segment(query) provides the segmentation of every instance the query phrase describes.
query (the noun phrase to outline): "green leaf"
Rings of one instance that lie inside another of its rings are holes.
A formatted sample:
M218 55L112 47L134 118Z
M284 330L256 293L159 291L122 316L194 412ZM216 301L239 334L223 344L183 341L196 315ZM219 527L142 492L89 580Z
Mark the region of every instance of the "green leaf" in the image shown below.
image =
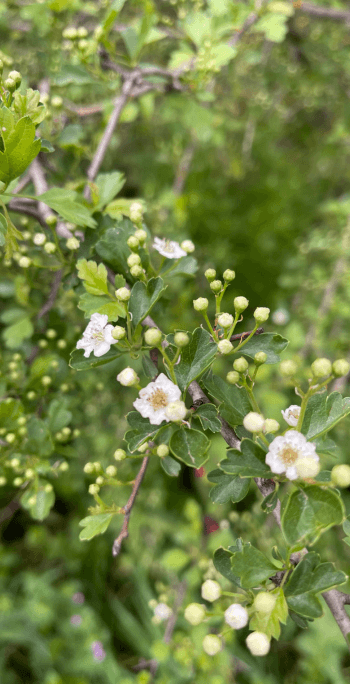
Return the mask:
M277 640L279 638L281 631L280 623L286 624L288 613L288 608L282 588L277 588L271 592L271 595L276 597L276 602L272 611L267 614L256 612L251 619L249 625L249 629L261 632L265 634L270 638L273 637Z
M307 440L313 440L317 437L324 434L334 427L338 422L350 413L350 397L343 398L341 394L334 392L327 397L327 391L313 395L308 401L301 431L305 436Z
M5 329L2 334L7 348L14 349L21 347L24 340L30 338L34 332L34 328L29 317L25 316L27 317L23 317L19 320Z
M146 317L165 290L167 286L164 286L164 281L159 276L148 281L147 285L140 281L136 282L131 291L128 307L129 311L132 315L132 321L135 328L145 317Z
M191 556L187 552L182 549L176 548L167 550L159 559L159 563L169 571L176 573L180 572L191 560Z
M37 456L42 457L49 456L53 451L54 447L50 432L47 423L43 420L40 419L33 415L27 423L27 439L25 447L26 451Z
M65 399L55 399L50 402L48 413L48 424L51 431L55 433L59 431L70 423L73 413L66 408L67 402Z
M273 511L275 509L278 502L278 489L279 488L275 487L274 491L269 494L265 497L261 503L261 508L264 512L269 513Z
M164 420L160 425L152 425L147 418L143 418L136 410L127 414L127 421L132 429L126 433L124 438L128 445L129 450L133 453L144 442L154 438L161 430L167 426L167 424Z
M216 399L220 402L219 411L221 417L225 419L230 425L234 426L243 424L243 419L247 413L251 411L252 409L246 390L235 385L230 385L222 379L216 375L208 374L201 382L212 397Z
M18 90L15 91L13 95L13 103L12 105L14 110L20 117L29 116L32 122L37 125L43 121L46 115L47 110L44 104L40 102L40 92L37 90L33 90L28 88L25 95ZM43 144L40 148L43 149Z
M62 71L56 76L55 81L55 86L66 86L70 84L82 85L89 84L95 82L88 72L81 66L70 64L66 64L68 65L63 66Z
M196 328L192 334L188 345L182 349L181 353L180 362L174 368L175 373L178 384L181 390L185 390L191 382L201 375L210 365L213 361L217 352L217 346L213 341L209 333L202 328Z
M40 479L38 483L38 488L33 484L25 491L20 500L22 506L29 511L33 519L42 521L47 517L55 501L55 494L53 490L46 492L45 487L49 482ZM30 504L29 502L32 497L35 497L35 504Z
M98 367L107 364L129 351L127 348L122 348L120 343L111 346L110 350L107 353L100 357L95 357L92 353L89 358L84 357L84 350L80 349L79 350L75 349L71 354L69 364L71 368L80 371Z
M169 455L160 459L161 466L168 476L177 477L181 470L181 464Z
M130 218L130 209L131 205L135 202L139 202L143 205L145 210L145 203L142 199L138 198L127 199L125 198L121 198L114 200L107 205L104 210L105 214L118 221L122 220L123 216Z
M201 46L205 38L210 36L211 32L211 20L207 13L199 11L188 13L184 21L183 27L186 34L193 42L197 46Z
M52 362L56 360L56 356L53 354L48 354L44 356L38 356L33 362L30 367L30 380L36 380L49 372Z
M52 153L56 150L55 149L51 143L51 142L43 138L41 138L41 151L48 153Z
M204 430L208 429L212 432L220 432L221 428L221 423L218 414L216 406L212 404L203 404L197 408L192 417L199 419L201 423Z
M80 259L77 263L78 276L83 282L86 291L93 295L108 294L107 277L107 272L106 267L102 263L98 265L93 261L88 261L85 259Z
M253 359L256 353L262 351L267 354L266 364L272 364L280 362L280 353L285 350L289 342L287 339L276 333L261 333L263 334L253 336L240 350L237 354L232 355L232 358L237 358L243 355Z
M153 362L148 355L143 355L142 358L142 362L143 370L147 378L153 380L158 373L157 369Z
M229 501L236 502L241 501L248 494L250 483L250 478L243 479L238 476L234 476L223 473L220 469L215 469L208 474L208 481L216 483L216 486L211 489L209 494L210 498L214 503L223 504Z
M231 563L232 553L220 547L220 548L216 550L214 554L213 561L215 567L218 572L231 582L239 587L241 586L240 578L234 574L232 570Z
M79 124L70 124L63 129L56 141L59 146L65 149L69 149L70 147L83 148L79 143L84 137L84 131L83 127Z
M6 242L7 226L7 221L4 215L0 213L0 247L4 246Z
M210 446L210 440L201 432L193 429L185 428L178 429L172 436L169 445L171 451L177 458L185 463L189 466L198 469L207 461L208 457L207 452Z
M95 221L91 216L89 210L82 204L76 200L77 194L75 191L61 188L52 188L36 198L39 201L44 203L59 214L63 219L79 226L93 228L97 225Z
M291 494L284 509L282 516L282 530L287 542L291 545L314 542L320 535L324 531L334 525L341 524L344 517L344 507L341 499L335 491L322 489L318 486L314 485L309 485Z
M11 398L6 398L8 399L0 401L0 427L4 427L10 429L17 426L17 420L23 413L23 405L19 400Z
M319 617L323 614L321 602L316 595L338 585L345 583L347 578L344 572L334 570L334 564L327 562L321 564L319 555L313 552L308 552L297 565L289 579L285 587L285 595L287 599L288 606L296 613L308 618L315 618Z
M127 239L135 233L135 227L128 218L118 223L117 227L107 229L102 238L97 242L95 247L96 251L106 264L108 264L115 271L125 276L129 276L129 270L127 266L127 259L130 254L130 250L127 244Z
M287 22L289 17L280 13L272 13L264 16L255 26L255 30L264 32L266 40L273 42L279 43L284 41L286 35L288 30Z
M185 275L186 276L194 276L198 269L198 262L194 257L189 256L185 257L182 257L174 267L171 267L168 274L166 272L169 268L168 262L166 263L160 273L161 276L168 277L172 279L175 276Z
M90 294L87 292L80 296L77 307L85 313L85 318L90 318L93 313L108 314L108 321L117 321L119 316L125 318L126 315L124 307L117 301L113 301L107 297Z
M84 528L80 533L79 538L82 541L91 539L97 535L102 534L106 531L114 515L113 513L103 513L92 516L88 516L81 520L78 524Z
M220 462L220 467L224 472L229 474L238 475L242 478L249 477L265 477L272 473L270 469L265 462L266 453L258 444L249 439L243 439L241 442L241 451L234 449L227 449L227 459Z
M242 587L247 588L255 587L275 574L280 568L280 566L271 562L265 555L249 543L243 543L239 539L236 544L236 551L232 554L231 561L231 567L234 574L240 576Z
M94 207L94 211L101 211L120 191L125 183L125 178L124 174L118 171L107 173L99 174L94 182L97 189L98 200L96 205Z
M29 116L23 116L13 128L13 117L9 116L5 111L2 115L2 122L6 122L6 116L9 123L9 127L2 123L0 137L2 142L0 154L0 181L7 183L21 175L40 151L41 143L39 139L35 139L35 127Z

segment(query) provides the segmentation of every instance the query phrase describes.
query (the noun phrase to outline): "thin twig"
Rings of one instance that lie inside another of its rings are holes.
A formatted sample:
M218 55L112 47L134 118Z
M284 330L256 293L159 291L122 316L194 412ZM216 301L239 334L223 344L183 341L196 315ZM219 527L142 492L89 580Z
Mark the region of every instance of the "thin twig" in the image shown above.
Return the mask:
M116 557L120 553L122 541L127 538L129 533L128 531L129 521L132 509L135 502L136 497L141 484L149 461L149 457L145 456L142 461L141 467L135 480L133 487L132 492L125 506L123 507L121 512L124 514L124 519L121 531L117 538L115 539L112 550L112 555Z
M39 196L48 190L48 186L42 166L38 158L35 158L28 169L35 188L36 195ZM52 216L53 214L52 210L43 202L38 202L38 210L42 220L46 223L47 218ZM72 237L72 233L63 222L58 222L56 228L56 233L61 237L67 238Z
M321 19L329 19L346 23L350 23L350 12L347 10L341 10L333 8L318 6L308 2L301 2L297 1L293 3L295 9L302 12Z
M186 592L187 586L187 582L183 581L178 584L177 592L173 608L173 611L167 623L164 635L164 643L170 643L171 639L177 620L179 610L184 600Z
M47 300L40 310L37 316L37 320L41 319L44 315L50 311L54 304L56 299L61 282L63 274L63 269L59 269L61 270L56 271L48 299Z

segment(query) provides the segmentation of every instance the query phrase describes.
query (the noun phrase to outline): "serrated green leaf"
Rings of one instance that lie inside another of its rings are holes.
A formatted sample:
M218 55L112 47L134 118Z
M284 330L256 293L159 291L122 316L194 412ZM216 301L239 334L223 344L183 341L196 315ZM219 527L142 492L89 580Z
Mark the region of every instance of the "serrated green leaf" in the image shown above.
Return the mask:
M46 115L46 108L44 104L40 102L40 91L29 88L24 95L18 90L15 91L13 95L13 109L20 117L29 116L32 122L37 125L43 121Z
M280 355L286 348L289 343L287 339L276 333L263 333L259 335L255 335L242 347L238 353L231 355L233 359L242 356L246 356L250 359L254 357L256 353L262 351L267 354L266 364L278 363L280 360Z
M272 637L278 639L280 635L281 631L280 623L286 624L288 613L288 608L282 588L277 588L270 593L277 599L273 610L269 613L263 613L255 612L250 621L249 625L249 629L264 633L270 638Z
M180 363L176 364L174 369L178 384L181 390L185 390L191 382L200 376L210 365L213 361L217 352L217 346L207 331L202 328L196 328L192 334L188 345L181 350Z
M102 534L106 531L114 515L113 513L103 513L92 516L88 516L81 520L78 524L84 528L80 533L79 538L82 541L91 539L97 535Z
M208 473L208 481L216 483L216 486L211 489L209 494L210 498L214 503L223 504L229 501L236 502L241 501L248 494L250 483L250 479L247 478L243 479L238 476L234 476L223 473L222 470L216 469Z
M236 544L237 550L232 554L231 561L231 567L234 574L240 577L242 587L247 588L255 587L276 573L280 569L279 565L273 563L261 552L249 543L240 543Z
M220 432L221 428L221 424L216 407L212 404L203 404L197 408L192 417L199 419L201 423L204 430L208 429L212 432Z
M108 314L108 320L116 322L119 316L125 318L126 315L124 307L117 301L113 301L107 297L94 295L87 292L80 296L77 307L85 313L85 318L90 318L93 313Z
M81 371L105 365L116 359L125 353L129 352L129 348L123 348L119 342L118 344L112 345L109 351L101 357L96 357L92 354L88 359L84 355L84 350L80 349L75 349L71 354L69 363L70 367L76 370Z
M9 127L2 125L0 133L2 140L2 145L3 151L0 151L0 180L7 185L12 180L21 175L26 169L39 152L41 145L40 140L35 139L35 127L29 116L24 116L13 126L12 122ZM3 120L5 120L6 113L3 113ZM7 117L8 121L11 122L11 117Z
M163 267L160 273L161 276L168 277L172 279L175 276L179 276L183 275L188 276L194 276L198 269L198 262L194 257L188 256L186 257L182 257L175 265L170 268L167 263ZM169 271L169 274L166 272Z
M164 420L160 425L154 425L149 422L148 418L144 418L136 411L132 411L127 416L127 421L132 429L126 433L124 438L128 445L129 449L132 453L144 442L154 438L162 430L168 425Z
M215 567L218 572L234 584L240 587L241 585L240 578L234 574L232 570L231 563L232 553L221 547L214 552L213 562Z
M25 491L20 500L22 506L29 511L32 519L43 521L48 515L55 502L55 494L53 490L46 492L45 487L48 483L47 481L39 479L37 488L34 483ZM30 503L31 497L35 497L35 503Z
M136 282L131 291L131 295L129 300L128 307L129 311L132 315L133 326L135 327L146 317L165 290L167 286L164 286L164 281L159 276L148 281L147 285L140 281Z
M307 618L316 618L322 615L322 606L316 594L320 593L345 582L348 578L343 572L335 570L333 564L328 562L321 564L319 555L313 552L308 552L293 571L285 587L285 594L288 604L293 611Z
M108 294L107 275L106 267L102 263L98 265L93 261L88 261L85 259L80 259L77 263L78 276L82 281L87 292L93 295Z
M24 340L29 338L33 335L34 329L33 325L29 317L25 316L16 322L5 329L2 334L7 348L14 349L20 348Z
M53 188L35 198L39 201L44 203L59 214L63 219L79 226L86 227L95 228L96 222L91 216L89 210L84 205L77 201L76 202L77 193L71 190L59 188Z
M216 399L220 402L219 410L220 416L226 420L230 425L234 426L243 424L243 419L252 409L247 392L244 388L240 388L235 385L230 385L222 379L215 375L209 374L200 381L212 397Z
M127 266L127 259L130 254L130 249L127 244L127 239L135 233L135 228L129 219L124 219L118 223L117 227L108 228L101 239L97 242L95 247L96 251L106 264L108 264L115 272L129 277L129 270Z
M186 428L182 428L177 430L171 437L169 446L172 453L180 460L190 467L198 469L208 460L207 452L210 446L210 441L202 432L192 429Z
M118 171L114 171L109 173L99 174L94 182L97 189L97 193L98 199L97 203L94 207L94 211L101 211L121 190L125 183L125 178L124 174Z
M157 369L150 357L147 355L143 355L142 358L142 364L143 370L147 378L153 380L158 373Z
M335 525L341 524L344 517L344 507L341 499L335 491L322 489L318 486L314 485L309 485L291 494L285 507L282 516L282 530L287 542L291 545L308 541L315 541L323 531Z
M272 472L265 462L266 453L258 444L249 439L243 439L241 442L241 451L234 449L227 449L227 457L224 461L220 462L220 468L226 473L234 475L238 475L242 478L249 477L265 477Z
M314 440L327 432L331 429L342 419L350 414L350 397L343 398L341 394L334 392L327 397L327 391L313 395L308 401L301 431L305 436L307 440Z

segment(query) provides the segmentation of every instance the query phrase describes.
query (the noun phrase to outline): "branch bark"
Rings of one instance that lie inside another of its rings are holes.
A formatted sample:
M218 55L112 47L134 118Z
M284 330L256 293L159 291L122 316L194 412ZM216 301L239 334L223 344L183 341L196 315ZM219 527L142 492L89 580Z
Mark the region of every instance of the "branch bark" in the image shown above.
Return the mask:
M116 557L120 553L122 541L128 537L129 533L128 529L131 512L137 495L148 465L149 457L145 456L142 461L141 467L137 476L134 483L133 487L132 492L126 504L122 509L122 513L124 513L124 519L121 531L117 538L115 539L112 550L112 555Z

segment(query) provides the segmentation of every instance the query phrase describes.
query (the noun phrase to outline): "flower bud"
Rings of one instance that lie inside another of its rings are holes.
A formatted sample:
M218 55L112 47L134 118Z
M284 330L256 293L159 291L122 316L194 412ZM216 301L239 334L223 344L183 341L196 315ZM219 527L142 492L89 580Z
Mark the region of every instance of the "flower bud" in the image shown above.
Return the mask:
M7 479L3 476L1 476L0 479L0 486L5 486L7 483Z
M39 246L43 245L46 241L46 235L43 233L35 233L33 237L33 241L35 245Z
M143 274L144 272L141 266L139 265L135 265L130 268L130 274L135 278L140 278Z
M137 451L141 453L144 453L149 447L149 443L146 441L138 447Z
M31 260L30 258L26 256L21 256L18 262L18 265L22 268L28 268L31 264Z
M216 273L215 269L210 268L206 270L204 274L209 283L210 282L214 281L216 277Z
M80 245L80 241L75 237L69 237L66 242L66 246L68 249L73 251L78 249Z
M190 240L184 240L180 245L183 250L188 254L192 253L195 249L195 247L194 243Z
M252 655L259 656L264 656L269 652L270 648L270 641L266 634L257 631L249 634L246 640L246 644Z
M126 335L126 330L122 327L117 325L113 328L112 333L112 337L117 340L119 340L123 339Z
M11 71L8 75L8 77L16 82L16 84L20 85L22 78L20 72L13 70L15 71Z
M225 339L219 342L217 346L218 347L218 351L222 354L228 354L233 350L233 346L231 342L229 340Z
M167 417L171 422L175 422L182 421L185 417L187 413L187 409L184 402L180 400L176 400L178 401L171 402L167 405L165 409L165 413Z
M33 401L36 397L36 393L32 390L33 391L29 391L26 395L27 399L31 401Z
M27 421L27 418L24 416L22 416L17 419L18 426L19 425L25 425Z
M223 285L222 286L222 281L219 280L215 280L210 283L210 287L213 293L217 294L217 293L221 292Z
M314 378L320 378L331 375L332 370L332 364L328 359L324 358L318 358L312 363L311 368Z
M220 638L213 634L209 634L204 637L202 644L203 649L207 655L214 656L221 651L222 647L222 643Z
M261 432L264 428L265 421L262 415L256 412L250 412L243 418L243 425L248 432L256 433Z
M232 325L234 320L232 315L227 313L221 313L218 317L218 323L223 329L230 328Z
M66 383L62 383L60 386L60 390L63 392L65 392L69 391L69 385Z
M344 464L334 466L331 472L331 480L336 486L343 487L350 487L350 466L345 464Z
M266 419L265 422L264 428L264 432L272 434L278 431L280 426L279 424L276 420L272 419Z
M127 367L124 369L118 374L116 379L124 386L132 386L138 384L139 380L139 379L134 369L130 368L131 367Z
M8 78L4 81L4 87L10 92L12 92L16 90L17 86L16 81L12 79Z
M135 236L139 241L139 242L141 245L146 241L147 237L147 233L146 231L142 229L139 229L135 231Z
M227 382L228 382L231 384L237 384L239 381L240 377L238 372L236 371L229 371L226 377Z
M125 287L124 287L117 289L115 292L115 294L118 300L127 302L130 298L131 294L129 289Z
M209 579L202 584L201 589L201 594L202 598L210 602L214 602L216 600L220 598L222 592L220 584L216 581Z
M232 282L235 278L235 271L234 271L230 269L226 269L223 274L224 281L228 283Z
M133 253L129 255L127 259L127 263L130 269L133 266L138 265L141 263L141 259L139 255L140 254Z
M77 30L77 36L81 38L85 38L88 34L88 32L86 28L84 27L79 27Z
M248 307L249 303L249 302L246 298L242 296L239 296L234 299L234 307L237 314L241 313L242 312Z
M51 483L47 483L44 488L44 490L46 493L50 493L53 489L53 487Z
M187 346L189 343L189 337L186 333L182 332L176 332L174 336L174 342L176 346L181 348Z
M209 304L208 299L201 297L193 301L193 305L195 310L199 312L202 312L207 310Z
M112 477L112 478L116 476L117 472L117 468L113 465L108 465L106 469L106 475L107 473L108 477Z
M235 603L229 606L224 613L225 621L228 625L234 629L240 629L246 626L248 622L249 618L247 610L239 604Z
M155 615L160 621L167 620L170 618L173 612L169 606L164 603L158 603L154 608L154 613Z
M56 226L57 222L57 216L54 214L50 214L45 219L48 226L52 227Z
M46 387L48 387L52 382L52 378L49 376L46 375L41 378L41 384Z
M162 334L160 330L156 328L150 328L145 332L144 337L146 344L153 347L158 346L161 342L162 338Z
M298 368L296 363L292 360L285 360L280 363L280 372L283 377L289 377L294 376L297 371Z
M125 459L126 457L126 452L122 449L118 449L114 452L113 456L116 461L121 461Z
M265 352L261 351L259 352L257 352L254 357L254 361L256 365L261 365L265 363L267 359L267 355Z
M25 478L30 479L32 479L35 475L35 471L31 468L27 468L25 472Z
M132 202L129 209L129 213L131 221L135 223L142 221L143 215L143 207L142 203L138 202Z
M51 103L52 107L56 108L60 108L62 106L63 102L62 97L60 96L55 96L51 98Z
M46 332L46 336L50 339L55 339L53 338L57 337L57 331L55 329L49 328Z
M137 251L140 245L139 240L133 235L134 236L130 236L127 241L127 244L132 251Z
M166 457L169 453L169 449L167 445L165 444L160 444L157 448L157 455L161 458L162 458Z
M23 426L18 429L18 434L21 436L23 436L27 434L27 427Z
M85 464L84 469L83 469L85 473L90 474L94 472L95 468L94 469L94 464L90 462L89 462Z
M33 505L34 507L37 501L37 497L34 495L28 499L28 505L32 507Z
M320 466L319 462L315 459L311 457L306 458L302 458L297 460L295 464L296 470L299 477L304 479L307 478L315 478L320 471Z
M16 477L13 482L14 486L19 487L23 484L23 478L19 477Z
M240 373L245 373L248 369L249 365L247 361L244 357L240 357L233 362L233 366L234 370Z
M267 614L271 613L276 603L276 596L269 592L262 591L258 593L255 597L254 602L254 607L256 611Z
M13 469L15 469L19 467L20 465L20 460L16 457L15 457L11 459L10 464ZM7 434L9 435L5 436L5 440L9 442L10 443L14 441L12 438L13 437L15 438L15 435L11 434L13 433L9 433ZM11 438L10 440L7 440L7 437L10 437L11 437Z
M69 464L66 462L61 462L59 466L59 470L62 472L66 472L69 468Z
M71 433L71 428L67 427L63 427L62 430L62 434L65 436L69 436Z
M52 242L48 242L44 245L44 249L47 254L53 254L56 250L56 245Z
M90 484L88 490L91 495L96 495L99 493L100 489L99 485L97 484Z
M184 617L191 625L195 626L199 624L204 620L206 613L205 607L203 605L196 603L190 603L186 608L184 612Z
M349 373L350 369L350 365L348 361L345 359L337 359L332 365L332 369L333 373L336 377L340 377L345 376Z
M63 38L67 39L72 40L76 39L78 35L78 32L76 28L72 27L67 27L63 30L62 34Z
M257 308L256 308L253 315L257 323L262 323L268 320L270 312L270 309L266 307L259 307Z

